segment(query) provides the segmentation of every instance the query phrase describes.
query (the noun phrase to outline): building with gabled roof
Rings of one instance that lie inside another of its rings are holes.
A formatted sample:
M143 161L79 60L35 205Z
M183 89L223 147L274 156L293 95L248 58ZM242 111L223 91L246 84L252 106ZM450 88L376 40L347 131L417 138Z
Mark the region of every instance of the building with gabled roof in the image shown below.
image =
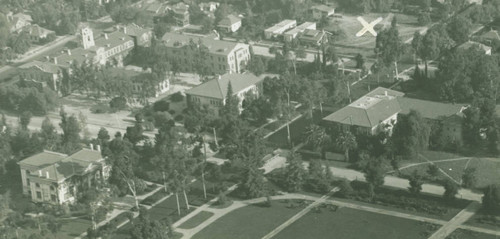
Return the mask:
M48 38L46 37L50 34L54 34L55 37L55 32L51 30L46 29L36 24L32 24L34 25L30 25L23 28L23 31L27 32L29 35L31 40L35 42L39 41L41 39Z
M200 43L207 47L208 51L208 55L206 59L207 63L211 68L213 72L221 74L228 73L241 73L246 65L250 60L250 53L248 44L218 40L212 38L206 37L191 36L182 34L168 32L163 35L162 40L167 49L167 55L171 57L172 60L180 64L186 63L193 61L193 56L190 52L190 45L194 44L198 45Z
M94 150L92 144L90 149L83 149L71 155L64 154L50 151L46 151L36 154L18 162L21 172L21 176L23 188L23 194L30 196L33 202L56 204L72 203L76 201L77 193L101 183L109 177L110 167L105 163L105 159L101 156L100 147Z
M221 20L218 24L218 28L226 32L235 32L241 27L242 23L242 21L240 17L230 14Z
M219 76L211 80L185 91L186 97L188 104L197 103L203 105L207 105L212 108L217 109L225 105L229 84L230 84L234 95L238 97L240 112L242 109L241 105L247 94L251 94L259 96L263 93L263 79L256 76L250 73L246 73L244 74L227 74Z
M392 128L396 123L399 114L407 115L412 109L418 111L424 119L434 122L445 122L450 119L450 123L444 128L449 131L449 137L453 137L457 141L461 136L461 131L460 124L456 125L456 121L451 119L460 118L463 116L462 112L467 106L455 104L448 104L404 97L404 93L381 87L378 87L364 96L353 102L347 106L323 118L323 120L331 124L339 126L342 128L350 128L365 134L374 135L383 131L392 132Z
M268 39L275 37L281 36L284 32L297 26L297 24L296 20L294 20L286 19L264 30L265 38Z
M318 20L324 17L328 17L334 15L335 11L335 10L333 7L325 5L318 5L311 7L311 9L312 15L314 19Z
M462 44L457 47L460 50L467 50L471 48L477 48L485 52L483 53L490 56L492 52L492 47L484 45L484 44L478 42L472 41L468 41Z
M324 31L311 29L305 29L303 32L298 38L301 43L308 45L317 46L321 44L322 42L326 42L327 38L326 39L326 34Z
M26 14L21 12L14 14L11 12L6 15L11 27L10 30L11 33L15 32L19 32L25 27L31 25L32 21L33 21L30 15Z
M60 82L59 81L63 76L63 70L58 66L51 62L33 61L22 65L18 67L19 76L21 81L22 81L26 84L35 84L39 89L44 87L48 87L54 91L58 92Z
M291 30L288 31L283 34L284 38L285 41L289 42L296 38L296 37L307 29L316 30L316 23L314 22L305 22Z

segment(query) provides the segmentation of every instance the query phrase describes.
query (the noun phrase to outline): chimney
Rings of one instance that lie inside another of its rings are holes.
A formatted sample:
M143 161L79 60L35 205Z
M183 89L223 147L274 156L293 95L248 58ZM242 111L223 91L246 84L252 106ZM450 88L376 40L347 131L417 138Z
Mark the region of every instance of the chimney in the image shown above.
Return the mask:
M50 172L46 171L46 178L49 178L49 173Z
M388 92L386 91L384 91L384 95L387 96L388 96Z
M39 177L42 177L42 171L40 170L38 170L39 174Z
M125 25L123 28L123 33L126 34L127 34L127 28Z
M71 50L69 49L67 49L67 54L70 55L71 55Z
M90 148L93 152L94 149L94 146L91 142L90 147Z
M57 57L55 57L53 58L54 64L58 65L56 64L58 64L57 59Z
M100 152L101 152L101 146L99 145L97 145L97 151Z
M218 75L218 79L221 80L221 75Z
M104 38L107 39L108 39L108 37L107 33L104 33Z

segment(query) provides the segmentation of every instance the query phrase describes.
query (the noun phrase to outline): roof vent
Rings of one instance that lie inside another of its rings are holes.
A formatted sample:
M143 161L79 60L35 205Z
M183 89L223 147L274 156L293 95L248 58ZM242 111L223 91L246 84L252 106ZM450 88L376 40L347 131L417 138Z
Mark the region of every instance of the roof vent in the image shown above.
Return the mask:
M47 170L46 172L46 178L51 178L49 176L49 172Z

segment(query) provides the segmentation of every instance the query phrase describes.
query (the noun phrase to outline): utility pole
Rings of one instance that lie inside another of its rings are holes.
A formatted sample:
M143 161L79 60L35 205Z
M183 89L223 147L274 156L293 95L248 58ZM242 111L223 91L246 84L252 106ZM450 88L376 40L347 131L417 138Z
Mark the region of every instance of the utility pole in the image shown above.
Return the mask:
M204 149L204 159L201 173L202 179L203 188L204 196L205 200L207 198L206 189L204 173L206 164L207 157L206 146L204 136L202 136L202 140Z

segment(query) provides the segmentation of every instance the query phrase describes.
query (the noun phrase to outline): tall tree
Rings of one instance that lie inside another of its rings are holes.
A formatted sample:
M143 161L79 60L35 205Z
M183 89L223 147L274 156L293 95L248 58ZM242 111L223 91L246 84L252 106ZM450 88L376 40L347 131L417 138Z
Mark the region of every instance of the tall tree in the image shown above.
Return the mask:
M42 141L43 139L44 148L48 150L52 150L58 145L60 138L60 137L57 133L55 126L53 125L48 117L46 117L42 123L41 130L40 135L41 133Z
M486 212L493 212L491 213L498 212L500 209L500 184L491 184L493 185L488 185L484 190L484 194L482 200L483 207L488 211Z
M81 130L79 121L74 114L68 117L66 112L61 107L60 113L61 119L60 126L63 132L62 137L62 150L67 153L73 152L81 148L80 143L81 140L80 135Z
M425 120L420 113L412 109L408 115L399 115L397 122L393 130L393 134L391 139L395 148L396 153L405 157L414 157L421 151L427 149L429 142L430 128Z
M412 174L410 176L409 181L410 187L408 188L411 193L414 194L418 194L421 192L423 183L424 183L423 178L418 172L417 170L414 170Z
M160 221L150 219L147 210L141 210L137 221L133 225L130 231L131 239L167 239L172 238L168 235L171 234L169 228Z
M320 151L321 153L322 158L325 158L325 147L331 143L331 139L329 135L327 134L325 129L323 127L313 124L312 124L306 128L305 135L307 144L309 144L316 151Z
M380 59L387 65L391 64L397 61L401 55L403 51L403 45L401 40L399 36L399 32L397 28L397 21L395 16L392 21L390 29L383 30L377 34L376 41L376 45L375 50L376 54L380 54Z
M356 138L350 131L342 131L336 140L336 144L340 149L344 151L344 157L346 162L349 161L349 152L357 147L357 143Z
M287 158L287 165L285 169L284 176L285 177L284 182L288 191L291 192L295 192L299 191L304 183L305 177L305 171L302 164L300 155L296 153L292 152Z

